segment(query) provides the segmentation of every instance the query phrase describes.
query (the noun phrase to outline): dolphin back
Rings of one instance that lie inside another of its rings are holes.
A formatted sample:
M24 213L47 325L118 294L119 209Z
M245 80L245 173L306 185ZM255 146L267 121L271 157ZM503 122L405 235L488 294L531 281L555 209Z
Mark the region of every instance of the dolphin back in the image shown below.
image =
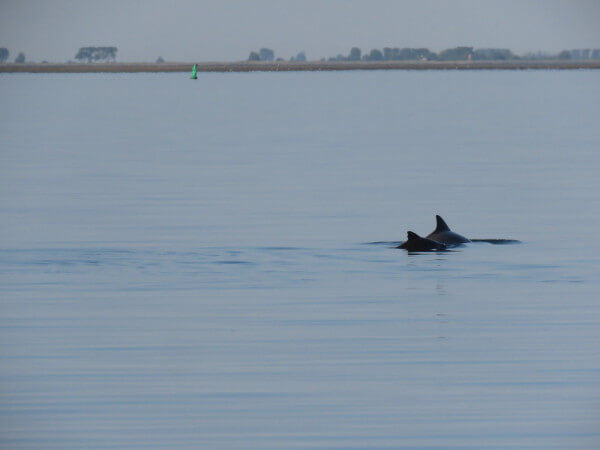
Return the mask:
M407 236L408 240L396 248L406 249L405 250L416 252L425 251L435 251L444 250L447 248L445 244L439 242L428 238L424 238L415 233L411 231L407 231Z
M459 234L452 231L440 215L436 215L436 229L426 237L448 245L456 245L466 243L471 241L469 239Z

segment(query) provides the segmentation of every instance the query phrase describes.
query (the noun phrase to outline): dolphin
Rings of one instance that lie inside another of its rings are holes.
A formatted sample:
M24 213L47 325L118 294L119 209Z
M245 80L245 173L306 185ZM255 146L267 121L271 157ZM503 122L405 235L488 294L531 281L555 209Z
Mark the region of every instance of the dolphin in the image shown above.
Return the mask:
M463 236L457 233L453 232L442 218L442 216L436 215L436 229L426 237L429 239L448 245L456 245L470 242L472 241Z
M407 241L400 245L395 248L398 248L408 250L409 252L430 251L446 250L447 246L444 244L428 238L424 238L415 233L411 231L407 231Z

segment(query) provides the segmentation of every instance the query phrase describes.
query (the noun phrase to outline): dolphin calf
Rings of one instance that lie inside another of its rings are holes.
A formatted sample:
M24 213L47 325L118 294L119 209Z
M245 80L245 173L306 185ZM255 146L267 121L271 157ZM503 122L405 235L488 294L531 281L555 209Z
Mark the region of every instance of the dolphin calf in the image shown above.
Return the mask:
M407 231L407 241L400 245L395 248L403 249L414 252L425 251L429 251L446 250L447 246L443 243L433 240L429 238L424 238L415 233L411 231Z
M442 218L442 217L436 214L436 229L426 237L429 239L448 245L456 245L471 242L470 240L463 236L457 233L453 232Z

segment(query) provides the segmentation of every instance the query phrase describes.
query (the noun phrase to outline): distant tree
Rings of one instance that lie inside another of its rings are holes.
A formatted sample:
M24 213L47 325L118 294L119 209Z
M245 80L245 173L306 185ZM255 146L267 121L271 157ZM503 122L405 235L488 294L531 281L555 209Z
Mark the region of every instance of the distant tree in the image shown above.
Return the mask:
M10 54L8 49L6 48L0 48L0 63L2 63L6 61L8 59L9 55Z
M15 63L25 63L26 60L25 55L23 52L20 52L17 56L15 60Z
M81 47L75 57L75 59L81 62L85 61L86 59L88 63L93 61L93 48L91 47Z
M116 59L116 54L118 50L117 47L107 47L106 46L105 51L108 56L108 58L114 62Z
M555 59L559 56L553 55L549 53L540 51L536 51L538 52L530 52L523 55L521 59L528 60L550 60Z
M391 48L387 47L383 49L382 59L387 60L433 60L437 59L437 55L426 48Z
M407 52L410 57L406 59L419 60L436 60L438 57L438 55L426 48L412 48L408 49L401 49Z
M572 59L571 58L571 52L567 50L563 50L558 54L558 58L562 60Z
M378 61L383 60L383 55L381 51L377 49L372 49L369 54L368 56L368 60L373 61Z
M305 62L306 60L306 56L304 52L302 51L296 55L295 60L298 61Z
M163 58L160 56L159 56L156 61L156 63L161 64L165 62Z
M393 55L393 59L398 60L405 60L418 59L418 56L413 53L416 53L412 50L414 49L406 48L398 49L400 48L394 48L392 51Z
M78 51L74 58L81 62L86 61L89 63L100 61L115 61L118 49L115 47L81 47Z
M348 58L349 61L360 61L361 57L361 49L356 47L352 47L354 48L351 48Z
M248 61L260 61L260 57L258 53L253 51L254 52L251 52L248 58Z
M273 50L266 48L261 48L259 51L259 56L261 61L273 61L275 58L275 54Z
M473 47L466 47L457 47L450 49L443 50L439 55L440 60L454 61L461 60L467 60L473 53Z
M508 49L488 48L490 49L476 49L473 53L473 60L505 60L516 59L516 55L515 55Z

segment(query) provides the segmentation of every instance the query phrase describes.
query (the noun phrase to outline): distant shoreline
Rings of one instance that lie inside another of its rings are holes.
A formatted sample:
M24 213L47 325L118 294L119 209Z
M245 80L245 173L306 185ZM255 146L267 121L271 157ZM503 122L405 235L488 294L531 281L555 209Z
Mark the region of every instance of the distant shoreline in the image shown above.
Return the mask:
M221 63L214 62L198 63L198 72L251 72L320 71L363 70L563 70L586 69L600 69L600 60L534 60L480 61L363 61L343 62L337 61L293 62L289 61L275 62L248 62L250 61ZM149 72L153 73L168 72L190 72L194 62L187 63L94 63L90 64L72 63L46 63L0 64L0 73L132 73Z

